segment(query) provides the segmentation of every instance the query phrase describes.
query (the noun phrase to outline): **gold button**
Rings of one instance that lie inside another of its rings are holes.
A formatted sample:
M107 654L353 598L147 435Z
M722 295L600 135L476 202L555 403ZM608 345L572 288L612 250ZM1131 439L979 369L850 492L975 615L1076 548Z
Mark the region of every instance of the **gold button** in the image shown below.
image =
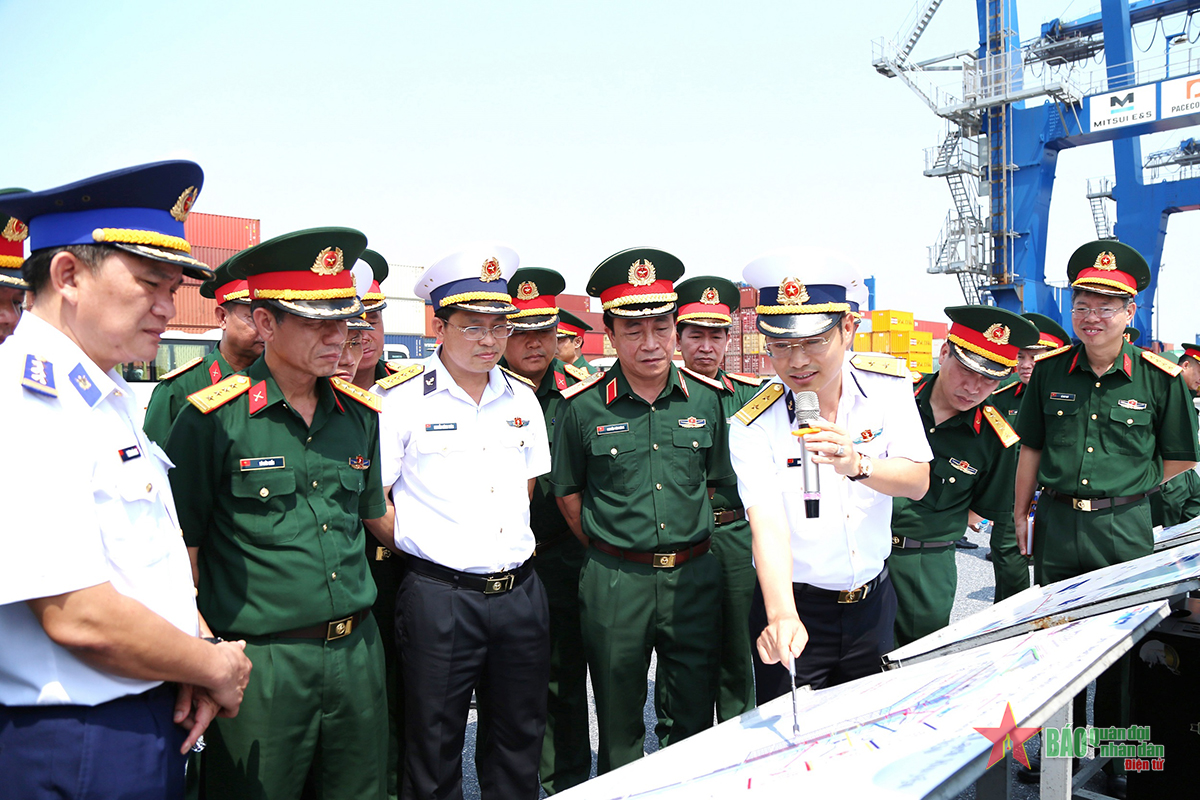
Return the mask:
M694 449L695 448L698 448L698 441L693 441L692 445Z
M653 450L657 450L659 449L659 445L656 443L657 444L653 444L652 448Z
M1088 484L1088 480L1086 479L1082 479L1081 483L1084 485L1086 485Z
M653 405L651 405L651 411L655 411L656 409L657 408Z
M1087 452L1091 453L1094 449L1094 448L1090 446L1087 448Z
M265 487L261 488L259 493L261 497L267 497L269 494L269 489Z
M1097 419L1097 415L1096 414L1092 414L1091 417L1092 420L1096 420Z
M323 524L322 527L323 532L327 532L328 528L328 526L327 524Z
M1064 411L1060 410L1056 412L1058 416L1062 416Z
M1133 423L1133 419L1127 419L1127 423L1128 425L1132 425Z
M1098 380L1095 384L1095 386L1096 388L1100 388L1101 385L1099 381Z
M660 529L665 529L665 523L660 523Z
M318 483L317 481L313 481L311 485L314 489L318 487Z
M337 574L338 573L334 572L332 573L331 574L331 578L336 580L337 576Z
M311 443L312 439L312 437L310 436L306 438L306 443Z
M935 428L930 428L929 431L930 433L934 433L935 432Z
M611 448L610 453L614 456L618 454L618 450L616 447L612 447L614 448Z
M953 483L952 484L956 482L956 478L952 476L949 479L949 483Z
M662 485L663 484L659 483L655 485L657 490L662 490Z
M149 483L146 486L146 490L148 493L152 491L152 485L153 484Z

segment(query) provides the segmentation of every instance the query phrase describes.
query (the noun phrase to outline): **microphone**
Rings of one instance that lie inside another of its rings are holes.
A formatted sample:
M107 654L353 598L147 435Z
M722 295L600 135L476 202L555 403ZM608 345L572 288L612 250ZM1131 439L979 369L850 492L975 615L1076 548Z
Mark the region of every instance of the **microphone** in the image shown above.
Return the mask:
M807 518L815 518L819 516L820 487L819 482L818 465L811 460L811 455L801 438L805 509ZM796 420L800 427L807 427L820 416L819 401L816 392L806 391L795 394L795 406Z

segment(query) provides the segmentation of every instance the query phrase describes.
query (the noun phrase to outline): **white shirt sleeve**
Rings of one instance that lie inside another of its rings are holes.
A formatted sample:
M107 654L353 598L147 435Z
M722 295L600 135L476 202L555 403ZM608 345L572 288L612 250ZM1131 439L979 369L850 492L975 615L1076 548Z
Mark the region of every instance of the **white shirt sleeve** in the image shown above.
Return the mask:
M532 441L531 446L526 449L526 477L530 479L538 477L549 472L551 465L550 454L547 431L544 416L536 397L532 392L521 393L526 401L522 405L528 409Z
M729 446L732 464L737 477L738 492L744 507L748 509L767 501L777 502L782 491L770 442L770 432L767 430L773 410L769 409L748 426L735 419L729 426Z
M911 386L907 381L890 379L886 383L890 390L884 407L886 408L885 426L889 434L887 447L884 457L891 458L905 458L918 463L932 461L933 455L928 442Z
M380 475L385 489L389 489L398 481L403 469L403 460L411 432L411 424L416 417L413 409L404 396L410 392L403 384L384 393L380 418Z

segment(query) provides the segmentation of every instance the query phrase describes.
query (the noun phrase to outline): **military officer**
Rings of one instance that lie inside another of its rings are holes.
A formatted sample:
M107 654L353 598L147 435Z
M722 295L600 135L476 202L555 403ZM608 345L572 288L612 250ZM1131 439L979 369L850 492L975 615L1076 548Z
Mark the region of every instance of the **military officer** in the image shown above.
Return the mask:
M213 277L201 285L199 294L217 301L216 316L223 335L216 348L206 356L194 359L163 375L151 396L142 425L148 436L161 445L166 442L172 423L186 404L188 396L196 391L215 384L234 373L244 371L263 352L263 342L251 316L249 295L245 280L231 279L226 262L216 269Z
M433 356L383 379L383 481L391 490L390 522L396 549L406 554L407 568L397 598L396 632L405 694L405 762L402 792L404 798L461 797L462 753L472 688L477 695L479 717L476 764L483 798L536 798L547 700L550 650L547 597L531 561L535 545L528 506L537 478L550 468L543 412L528 382L499 368L512 327L504 315L514 312L507 283L519 260L512 248L485 242L464 248L436 261L422 275L414 291L434 306L433 330L444 341Z
M24 243L28 233L28 227L20 220L0 214L0 344L13 333L22 314L25 292L29 287L20 274L24 258ZM20 189L0 190L0 197L6 194L27 191Z
M1136 311L1135 295L1150 283L1149 266L1136 250L1112 239L1084 244L1073 253L1066 268L1072 288L1072 324L1080 343L1039 363L1030 380L1017 426L1023 441L1016 478L1014 520L1021 553L1033 553L1035 581L1043 585L1152 553L1153 541L1149 495L1158 490L1162 482L1194 467L1200 456L1196 414L1178 366L1125 340L1124 334ZM1122 724L1128 660L1124 659L1097 678L1094 723L1097 727ZM1026 526L1035 488L1043 486L1036 511L1031 549ZM1075 698L1075 719L1085 720L1086 698L1083 693ZM1110 772L1109 788L1116 791L1123 776L1119 765Z
M386 298L382 291L380 284L388 277L389 269L386 259L376 251L368 249L363 252L360 263L368 264L372 273L372 279L368 289L362 295L364 311L363 318L370 324L371 330L365 333L363 351L359 366L359 373L353 382L362 388L371 389L375 381L391 374L395 371L382 358L385 341L383 317L382 311L387 307Z
M1167 527L1189 521L1200 515L1200 474L1194 469L1189 469L1163 483L1161 491L1150 496L1153 525ZM1193 398L1200 389L1200 345L1183 344L1184 353L1177 359L1181 374Z
M939 355L940 371L913 386L918 410L934 455L928 492L920 499L896 498L892 508L892 550L889 563L897 594L896 643L900 647L948 625L953 605L957 578L953 543L968 524L969 511L987 520L1009 515L1007 474L1015 469L1015 452L1011 449L1019 439L1001 413L986 401L1000 382L1017 366L1019 349L1038 343L1038 330L1031 322L1007 310L986 306L959 306L945 309L952 323Z
M587 376L601 370L591 365L582 354L585 333L592 330L592 327L570 312L560 309L557 333L557 358L571 368L566 371L578 380L585 380Z
M255 669L241 716L217 723L205 754L204 783L209 797L296 797L310 773L319 797L382 797L387 743L383 653L379 631L370 610L376 591L367 567L362 520L384 517L385 508L378 454L379 397L333 376L346 338L346 320L362 313L349 269L367 243L364 234L347 228L319 228L282 235L237 254L228 264L231 277L247 280L254 320L265 341L264 355L245 370L193 395L173 426L167 444L184 537L198 567L200 608L218 636L245 638Z
M732 484L727 455L727 425L720 397L707 383L680 372L670 361L676 347L674 282L683 272L683 262L665 251L637 247L616 254L598 265L587 282L588 295L602 299L606 331L618 355L614 367L568 389L556 424L551 481L568 524L588 548L579 580L583 637L596 703L599 734L598 771L603 773L643 756L643 715L651 650L658 651L655 701L660 744L665 747L712 725L720 644L720 563L710 552L714 520L707 487Z
M730 430L730 447L740 495L749 515L758 580L750 616L750 633L756 637L755 670L757 700L760 704L789 691L788 659L795 659L796 682L823 689L879 671L881 656L891 649L896 602L887 566L891 496L919 497L927 489L930 451L909 394L911 386L904 361L889 356L850 353L858 306L852 298L860 280L849 264L810 248L795 247L769 252L746 265L742 276L759 290L757 329L767 337L767 351L778 376L736 414ZM811 458L819 485L806 486L804 461ZM805 406L820 417L810 422ZM802 442L794 434L810 428ZM801 282L811 272L813 283Z
M550 616L550 673L545 732L539 772L542 788L550 795L587 781L592 767L586 680L587 666L582 644L579 609L579 576L585 548L572 533L555 501L548 474L538 477L530 504L530 524L537 541L533 565L546 590ZM563 391L578 382L575 367L570 371L555 355L558 316L557 297L566 287L561 274L549 269L520 268L509 279L515 312L507 316L514 329L501 364L534 385L551 444Z
M751 554L751 535L745 512L735 486L717 488L711 498L714 516L713 551L722 567L722 637L716 705L717 721L722 722L751 710L755 705L752 643L747 622L756 579ZM740 291L731 281L719 277L701 276L687 279L676 286L679 308L676 329L686 372L696 379L706 381L720 395L726 417L730 418L757 393L762 383L759 377L726 372L722 369L733 314L740 306Z
M251 667L240 642L209 643L198 637L209 632L197 613L186 550L180 538L165 454L137 428L135 395L113 367L126 360L153 360L162 332L175 313L173 294L185 275L205 279L211 271L190 256L183 223L203 183L202 170L192 162L171 161L124 169L47 191L10 193L0 198L7 240L18 241L28 219L32 251L22 269L32 297L32 308L0 351L0 404L8 418L4 454L6 524L0 532L0 561L6 568L0 591L0 767L4 796L26 798L101 797L182 798L184 789L184 756L216 714L237 715ZM47 453L47 469L30 468L30 456Z
M1039 337L1036 344L1018 349L1016 370L1009 377L1001 381L1001 387L994 392L989 401L1001 414L1010 427L1015 427L1021 403L1036 362L1056 354L1070 346L1070 337L1058 323L1043 314L1027 313L1022 316L1037 326ZM990 541L990 558L992 562L995 580L994 602L999 602L1030 587L1028 556L1021 555L1016 542L1016 535L1010 515L1005 514L993 520ZM1015 459L1011 471L1007 471L1000 478L1009 483L1015 480ZM1019 453L1019 442L1012 449Z

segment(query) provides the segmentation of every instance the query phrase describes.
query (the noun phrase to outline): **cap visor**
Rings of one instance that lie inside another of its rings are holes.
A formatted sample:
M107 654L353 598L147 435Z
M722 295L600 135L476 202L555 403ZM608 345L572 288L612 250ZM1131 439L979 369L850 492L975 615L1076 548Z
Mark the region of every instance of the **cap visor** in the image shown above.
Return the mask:
M1072 290L1080 290L1100 295L1124 298L1131 298L1137 296L1133 292L1121 290L1110 286L1099 284L1094 284L1083 282L1076 282L1071 285Z
M629 318L640 318L660 316L676 311L677 304L673 301L665 304L646 304L640 303L621 306L608 309L608 312L616 317Z
M373 330L373 325L360 317L355 317L347 320L347 325L348 329L357 330Z
M680 319L678 325L693 325L707 328L720 329L727 329L731 327L732 322L714 319L696 318Z
M998 380L1012 374L1013 368L959 347L952 342L948 342L949 348L958 361L965 367L973 372L988 378Z
M386 301L382 300L368 301L364 300L363 304L365 312L371 312L383 310L387 305Z
M519 318L514 318L510 317L508 321L518 331L539 331L553 328L557 329L558 319L558 315L544 315L540 316L535 316Z
M206 264L192 257L177 251L143 245L105 242L109 245L148 259L181 266L185 275L202 280L207 280L213 277L214 271Z
M269 299L267 302L287 312L304 318L328 320L342 320L360 316L364 312L361 301L356 297L340 299L295 301L291 300Z
M23 290L28 290L29 286L21 277L20 271L14 270L0 270L0 287Z
M820 335L834 327L842 313L808 313L806 314L782 314L758 315L756 324L759 331L765 335L778 338L802 338Z
M492 301L484 300L450 304L444 308L460 309L477 313L503 315L511 314L517 310L515 306L510 303L505 303L498 301Z

